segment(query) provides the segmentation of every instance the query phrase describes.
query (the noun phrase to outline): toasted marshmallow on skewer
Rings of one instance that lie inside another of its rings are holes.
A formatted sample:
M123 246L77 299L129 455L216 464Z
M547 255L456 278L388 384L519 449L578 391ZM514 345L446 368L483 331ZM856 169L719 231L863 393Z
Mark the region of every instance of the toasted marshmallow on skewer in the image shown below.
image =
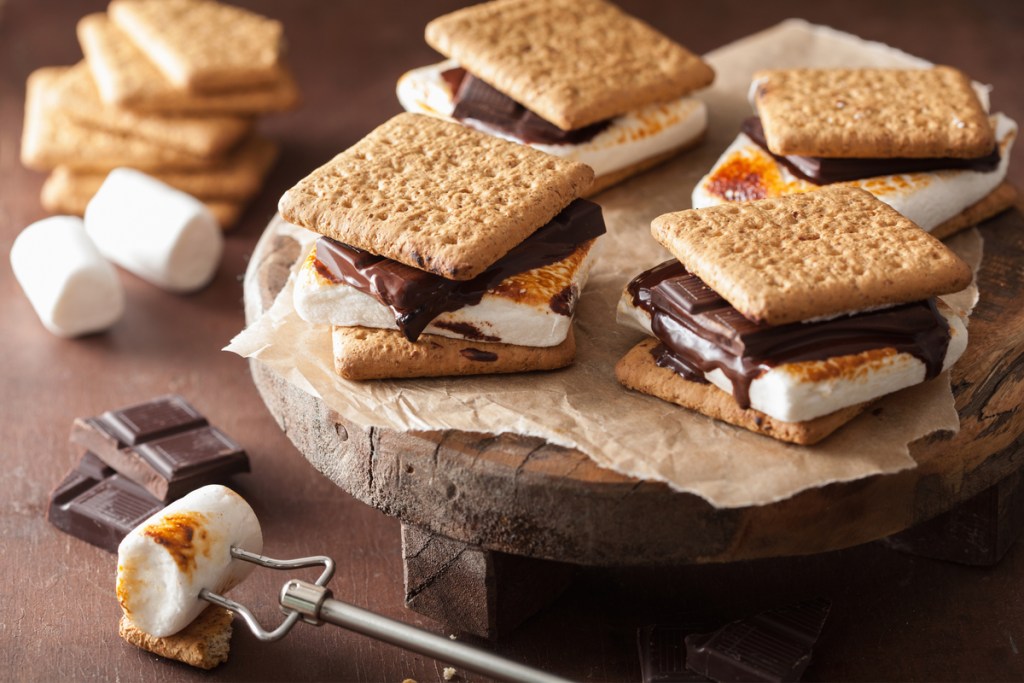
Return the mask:
M200 201L134 169L120 168L112 171L86 208L84 221L87 231L103 255L122 267L160 287L173 292L187 293L205 286L216 272L223 248L223 236L216 219Z
M11 246L10 259L15 276L46 329L59 336L73 337L107 329L121 318L124 310L124 291L114 269L102 256L86 233L82 220L72 216L55 216L34 223L24 229Z
M231 547L239 547L254 553L262 552L262 533L256 515L243 498L225 486L211 485L193 491L149 518L125 537L118 548L117 596L125 615L139 629L153 636L164 637L180 631L199 615L209 604L199 597L201 589L222 593L237 585L250 573L255 565L232 558Z

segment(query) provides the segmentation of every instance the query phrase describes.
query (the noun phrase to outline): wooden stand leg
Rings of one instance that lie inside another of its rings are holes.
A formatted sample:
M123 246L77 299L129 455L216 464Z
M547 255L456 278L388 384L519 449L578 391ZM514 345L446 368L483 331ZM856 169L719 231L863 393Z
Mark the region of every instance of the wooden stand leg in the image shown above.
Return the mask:
M575 570L575 565L529 558L490 551L402 524L402 538L406 605L413 610L451 626L455 630L491 639L510 632L526 619L545 607L567 587Z
M891 548L916 555L970 565L991 566L999 562L1024 529L1024 474L1019 470L979 494L940 516L882 540Z

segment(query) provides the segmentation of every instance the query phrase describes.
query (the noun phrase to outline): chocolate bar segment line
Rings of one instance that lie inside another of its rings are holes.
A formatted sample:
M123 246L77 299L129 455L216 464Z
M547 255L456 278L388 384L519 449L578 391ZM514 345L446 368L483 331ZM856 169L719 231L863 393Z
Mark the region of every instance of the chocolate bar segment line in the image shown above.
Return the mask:
M159 499L167 501L206 484L222 482L232 474L249 471L248 456L238 443L210 424L201 414L179 396L163 396L147 402L94 417L76 419L72 425L71 441L92 451L113 469L138 483Z
M51 493L47 516L49 522L66 533L111 552L116 552L120 542L128 532L164 506L164 503L137 484L108 467L94 454L86 451L78 464Z

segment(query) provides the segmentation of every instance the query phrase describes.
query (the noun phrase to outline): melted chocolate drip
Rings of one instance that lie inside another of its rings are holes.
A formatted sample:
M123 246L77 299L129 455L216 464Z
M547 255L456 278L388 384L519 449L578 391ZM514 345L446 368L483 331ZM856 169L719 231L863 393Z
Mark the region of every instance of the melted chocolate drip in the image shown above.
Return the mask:
M610 120L601 121L578 129L564 130L542 118L488 84L459 67L442 72L441 76L455 94L453 117L460 121L468 119L476 120L526 143L533 143L554 145L563 144L580 144L591 140L610 125Z
M773 366L803 361L823 360L887 347L915 356L925 364L928 380L941 372L950 336L948 324L939 312L933 299L822 321L771 326L749 320L677 261L668 261L638 276L626 287L634 303L652 314L652 332L663 343L652 351L659 365L673 369L689 380L718 368L730 379L737 402L743 409L749 407L749 388L752 381Z
M988 155L972 159L956 158L830 158L789 155L783 156L774 154L768 148L760 119L756 116L745 119L740 130L790 170L794 175L817 185L895 174L957 169L967 169L982 172L993 172L998 166L1000 157L998 144Z
M464 348L459 351L460 355L470 360L480 362L495 362L498 358L496 353L473 348Z
M317 240L315 266L319 273L331 281L346 284L372 296L393 311L399 328L409 341L415 341L431 321L442 313L479 303L485 292L509 277L565 259L581 244L605 233L605 226L600 206L587 200L577 199L567 206L563 211L475 278L465 281L450 280L324 237Z

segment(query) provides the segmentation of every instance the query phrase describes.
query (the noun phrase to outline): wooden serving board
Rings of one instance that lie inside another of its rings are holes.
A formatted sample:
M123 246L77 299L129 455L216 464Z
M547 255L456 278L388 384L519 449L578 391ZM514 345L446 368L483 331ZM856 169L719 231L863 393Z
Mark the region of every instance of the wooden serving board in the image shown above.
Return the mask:
M468 558L467 551L482 553L478 565L467 572L491 580L502 571L492 560L499 554L585 565L638 565L715 562L816 553L843 548L885 537L940 514L1016 472L1024 457L1024 272L1024 216L1018 206L982 226L986 254L979 275L980 301L971 318L969 348L953 370L952 383L962 427L958 435L936 434L913 443L910 450L919 467L902 472L808 490L772 505L719 510L695 495L673 491L664 484L636 480L599 467L578 451L550 445L538 438L448 431L403 433L356 425L253 360L252 375L265 403L292 442L313 466L355 497L403 521L407 563L407 599L413 606L418 595L413 561L429 559L423 581L437 584L438 572ZM250 322L267 309L283 285L300 248L293 239L279 232L280 218L273 219L257 245L244 280L246 315ZM494 635L493 614L491 623L474 631Z

